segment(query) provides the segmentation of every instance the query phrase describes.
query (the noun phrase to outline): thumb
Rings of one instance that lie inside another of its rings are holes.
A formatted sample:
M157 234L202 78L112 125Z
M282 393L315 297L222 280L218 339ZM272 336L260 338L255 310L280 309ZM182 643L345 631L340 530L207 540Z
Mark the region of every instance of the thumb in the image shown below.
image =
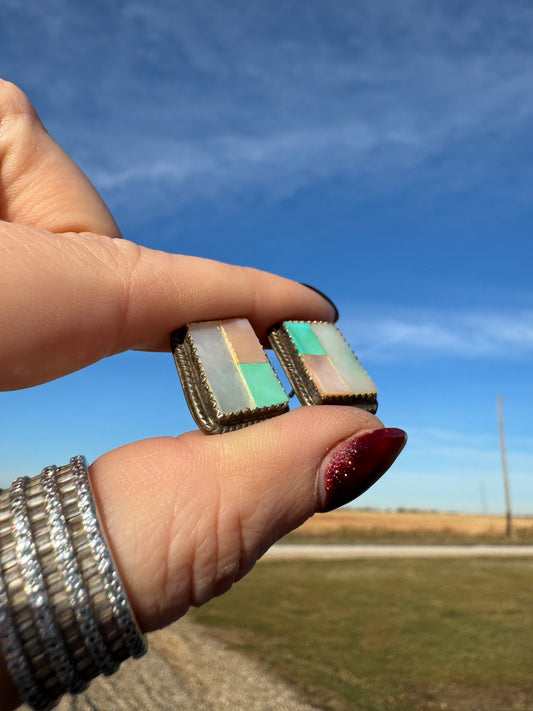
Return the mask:
M103 526L139 622L146 632L165 625L184 613L190 605L198 605L223 592L246 573L272 543L316 512L341 506L362 493L388 469L405 444L406 436L402 430L385 429L373 415L353 407L305 407L237 431L211 437L196 431L176 438L148 440L125 446L101 457L91 466L91 479Z

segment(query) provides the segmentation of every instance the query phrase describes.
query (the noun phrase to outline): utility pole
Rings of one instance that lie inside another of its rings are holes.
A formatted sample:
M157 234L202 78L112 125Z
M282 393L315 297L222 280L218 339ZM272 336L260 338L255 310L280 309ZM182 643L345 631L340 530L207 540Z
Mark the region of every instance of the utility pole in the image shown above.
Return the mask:
M497 395L498 422L499 432L500 448L502 467L505 497L506 513L506 532L508 537L512 537L513 533L513 520L512 516L510 492L509 477L507 461L504 426L503 405L503 399L501 395Z

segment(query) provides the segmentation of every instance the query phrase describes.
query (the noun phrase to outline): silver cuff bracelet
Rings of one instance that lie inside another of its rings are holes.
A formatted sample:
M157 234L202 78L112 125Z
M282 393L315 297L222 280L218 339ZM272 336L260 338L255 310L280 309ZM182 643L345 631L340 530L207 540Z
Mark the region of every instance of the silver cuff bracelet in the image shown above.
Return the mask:
M7 668L23 700L36 710L53 709L65 692L78 693L86 688L90 680L101 673L109 675L116 671L123 660L131 656L139 657L146 652L146 641L139 629L98 520L84 457L75 457L64 467L48 466L36 478L18 478L8 490L0 491L0 646Z

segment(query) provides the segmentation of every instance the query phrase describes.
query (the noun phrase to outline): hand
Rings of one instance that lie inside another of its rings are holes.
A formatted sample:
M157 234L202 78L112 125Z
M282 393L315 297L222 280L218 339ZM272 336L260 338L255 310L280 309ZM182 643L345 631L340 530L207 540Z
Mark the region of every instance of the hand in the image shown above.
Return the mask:
M2 287L2 308L0 316L0 389L18 389L40 384L127 349L169 350L169 333L186 322L245 316L264 340L268 327L284 319L332 319L333 307L314 291L291 281L260 271L151 250L122 239L110 213L84 175L48 135L26 97L13 85L0 81L0 283ZM184 613L190 605L198 605L223 592L248 571L269 545L315 512L348 502L367 488L391 465L406 440L401 430L386 430L376 417L353 407L304 407L239 431L209 437L197 431L134 443L101 456L90 468L91 480L102 524L140 626L146 632L167 624Z

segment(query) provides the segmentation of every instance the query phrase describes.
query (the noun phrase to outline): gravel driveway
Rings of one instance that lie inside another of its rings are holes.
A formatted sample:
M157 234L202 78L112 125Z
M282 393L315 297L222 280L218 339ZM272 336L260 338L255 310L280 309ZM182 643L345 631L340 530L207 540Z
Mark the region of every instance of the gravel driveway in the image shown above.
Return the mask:
M124 663L118 673L109 678L100 677L94 680L86 692L78 696L64 698L57 709L61 711L112 711L116 710L143 711L320 711L319 707L310 705L300 698L298 691L288 685L269 670L238 652L228 649L221 643L207 636L202 628L185 619L151 635L149 639L149 651L140 661L129 660Z

